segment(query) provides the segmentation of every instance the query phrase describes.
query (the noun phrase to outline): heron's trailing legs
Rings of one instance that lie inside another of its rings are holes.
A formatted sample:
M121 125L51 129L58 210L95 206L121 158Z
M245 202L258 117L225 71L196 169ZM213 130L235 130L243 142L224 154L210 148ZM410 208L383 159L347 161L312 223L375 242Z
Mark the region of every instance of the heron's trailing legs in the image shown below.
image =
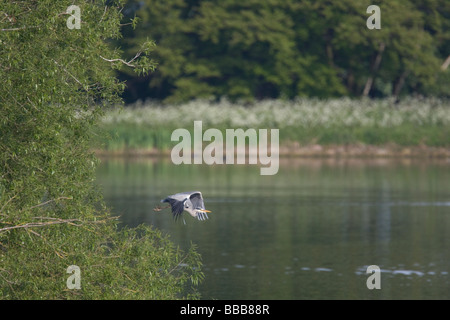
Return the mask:
M157 212L162 211L164 209L172 207L170 205L163 207L162 207L158 205L159 206L156 206L153 210Z
M163 207L162 207L158 205L159 206L156 206L153 210L157 212L158 212L171 207L171 205L170 205ZM184 217L183 216L183 221L185 225L186 223Z

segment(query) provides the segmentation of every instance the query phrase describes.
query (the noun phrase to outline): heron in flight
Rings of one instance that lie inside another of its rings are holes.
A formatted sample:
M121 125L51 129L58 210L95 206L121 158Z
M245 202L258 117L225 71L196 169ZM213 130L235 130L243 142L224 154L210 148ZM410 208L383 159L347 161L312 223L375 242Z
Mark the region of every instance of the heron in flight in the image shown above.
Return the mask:
M169 203L169 205L165 207L156 206L153 211L160 211L167 208L171 207L172 213L175 220L182 215L183 211L187 211L191 216L198 219L202 221L208 219L207 213L212 212L205 209L203 198L201 192L197 191L191 192L184 192L171 195L160 201L163 203ZM183 219L185 224L184 217Z

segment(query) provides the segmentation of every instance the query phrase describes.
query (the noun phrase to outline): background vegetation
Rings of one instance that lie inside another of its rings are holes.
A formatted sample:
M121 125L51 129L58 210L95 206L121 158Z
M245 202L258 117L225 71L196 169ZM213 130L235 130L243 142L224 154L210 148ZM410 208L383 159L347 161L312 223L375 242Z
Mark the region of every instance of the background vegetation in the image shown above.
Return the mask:
M142 74L155 68L154 64L147 55L152 47L152 42L142 42L136 59L131 63L121 59L121 52L110 48L108 40L121 37L122 1L76 1L81 10L81 29L69 29L65 23L70 16L65 11L72 2L60 0L0 1L0 119L0 297L7 299L113 299L121 298L170 299L197 296L194 288L202 278L200 258L193 247L187 252L181 252L168 238L152 228L143 226L136 229L119 229L115 218L111 217L94 182L97 161L91 151L93 130L105 106L120 102L119 96L125 85L116 79L114 71L126 64ZM81 273L81 290L68 289L65 282L69 276L66 271L71 264L79 266Z
M257 1L150 0L146 1L129 0L124 15L141 20L141 28L125 27L124 36L113 43L123 49L128 57L132 58L140 42L148 38L155 40L154 58L158 61L158 70L145 76L132 75L127 69L119 71L119 78L127 82L123 96L128 106L122 115L111 110L102 121L100 128L112 138L101 139L104 150L140 149L170 149L170 133L178 127L191 128L194 120L203 120L204 125L219 128L279 128L282 143L319 144L379 144L449 146L448 127L450 80L450 2L443 0L341 1L277 0ZM368 5L379 5L381 12L381 29L369 30L366 25Z
M125 14L129 17L137 16L141 21L140 27L133 30L130 26L124 30L124 38L117 41L115 45L122 47L131 59L143 40L150 38L156 42L155 57L159 65L157 71L144 77L137 77L121 71L121 79L127 80L127 89L124 96L127 102L150 98L172 103L201 98L219 99L225 96L231 100L242 100L307 97L329 98L346 96L395 97L417 94L429 96L449 96L450 74L448 67L450 48L450 2L446 0L344 0L340 1L284 0L207 0L129 0ZM365 24L370 15L366 12L369 5L378 5L381 10L381 29L369 30Z

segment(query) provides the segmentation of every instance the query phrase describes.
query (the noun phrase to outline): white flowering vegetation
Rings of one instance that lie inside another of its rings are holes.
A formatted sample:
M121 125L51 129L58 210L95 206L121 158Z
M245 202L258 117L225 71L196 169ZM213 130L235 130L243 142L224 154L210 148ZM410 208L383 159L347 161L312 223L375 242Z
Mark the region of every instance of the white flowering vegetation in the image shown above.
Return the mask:
M360 143L377 144L381 143L422 144L450 146L450 102L434 98L424 99L406 98L397 103L391 99L376 100L372 99L355 99L345 98L326 100L300 98L293 100L265 100L252 103L232 103L226 99L216 102L205 100L195 100L181 105L165 105L155 102L143 103L139 102L127 107L108 111L102 120L102 125L110 135L111 140L103 144L107 149L127 148L170 148L170 133L177 128L192 130L194 121L202 120L204 128L217 128L223 130L227 128L269 128L280 129L280 142L294 140L303 143Z

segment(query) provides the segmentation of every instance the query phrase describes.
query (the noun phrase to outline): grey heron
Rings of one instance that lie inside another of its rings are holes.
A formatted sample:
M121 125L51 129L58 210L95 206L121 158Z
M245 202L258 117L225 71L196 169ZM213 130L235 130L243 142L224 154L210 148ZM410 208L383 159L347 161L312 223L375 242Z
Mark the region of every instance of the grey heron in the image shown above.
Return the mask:
M212 212L205 209L204 203L202 195L200 191L194 191L190 192L183 192L171 195L160 201L163 203L169 203L169 205L165 207L160 207L158 206L154 208L154 211L160 211L167 208L171 207L172 213L175 220L181 216L184 210L186 211L193 217L203 221L204 220L208 219L207 213Z

